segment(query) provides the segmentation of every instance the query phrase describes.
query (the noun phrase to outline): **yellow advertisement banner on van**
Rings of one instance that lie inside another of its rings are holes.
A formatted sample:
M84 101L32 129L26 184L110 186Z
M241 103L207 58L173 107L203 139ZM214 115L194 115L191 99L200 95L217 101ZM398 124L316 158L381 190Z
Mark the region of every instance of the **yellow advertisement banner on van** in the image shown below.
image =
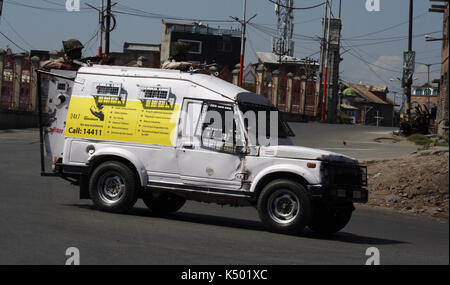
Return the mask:
M179 111L179 105L166 102L148 101L134 101L120 100L116 98L72 97L71 100L66 123L65 134L66 137L72 137L142 143L171 146L174 142L176 125Z

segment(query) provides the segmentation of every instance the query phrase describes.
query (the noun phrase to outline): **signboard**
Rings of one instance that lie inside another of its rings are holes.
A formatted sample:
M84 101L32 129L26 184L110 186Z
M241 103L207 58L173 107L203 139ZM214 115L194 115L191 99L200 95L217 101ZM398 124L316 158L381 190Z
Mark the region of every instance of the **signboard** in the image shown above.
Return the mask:
M408 83L412 84L412 78L414 73L415 61L415 51L410 51L412 52L407 51L409 52L404 52L403 72L402 85L402 87L407 87Z
M72 97L67 118L67 124L65 128L65 136L92 139L109 140L162 145L171 146L174 140L176 123L179 111L179 105L166 102L154 102L128 101L124 102L117 100L105 99L89 97Z

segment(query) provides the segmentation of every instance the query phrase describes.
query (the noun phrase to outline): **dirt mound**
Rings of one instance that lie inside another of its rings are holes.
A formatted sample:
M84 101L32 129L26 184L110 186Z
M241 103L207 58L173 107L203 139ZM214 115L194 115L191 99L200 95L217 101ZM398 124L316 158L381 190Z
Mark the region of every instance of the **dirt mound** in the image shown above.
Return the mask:
M371 192L368 205L390 208L401 212L405 212L436 217L445 219L449 219L449 155L448 151L431 150L414 154L404 159L400 159L366 162L368 169L369 188Z

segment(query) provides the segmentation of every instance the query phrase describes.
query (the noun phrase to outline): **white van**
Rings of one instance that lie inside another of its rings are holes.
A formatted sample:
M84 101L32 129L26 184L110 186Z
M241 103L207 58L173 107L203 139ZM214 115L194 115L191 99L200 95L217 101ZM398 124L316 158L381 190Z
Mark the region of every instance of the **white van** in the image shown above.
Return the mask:
M59 176L80 186L80 198L90 198L99 210L111 212L127 212L140 197L152 211L159 214L168 214L178 211L189 200L236 206L255 206L263 223L271 230L284 233L299 233L306 227L321 233L334 233L344 228L351 218L354 202L365 203L368 198L366 168L359 165L357 160L346 156L317 149L293 146L289 137L292 133L287 124L280 120L271 125L270 136L276 135L278 143L256 139L246 114L253 111L257 116L270 118L276 109L267 99L212 76L198 73L167 70L94 65L90 67L83 67L77 72L39 71L39 77L45 76L50 78L47 95L39 89L39 96L48 95L47 111L41 113L41 147L53 160L53 172L45 173L44 153L41 154L43 176ZM230 127L221 129L211 123L217 120ZM216 114L216 120L207 116L211 113Z

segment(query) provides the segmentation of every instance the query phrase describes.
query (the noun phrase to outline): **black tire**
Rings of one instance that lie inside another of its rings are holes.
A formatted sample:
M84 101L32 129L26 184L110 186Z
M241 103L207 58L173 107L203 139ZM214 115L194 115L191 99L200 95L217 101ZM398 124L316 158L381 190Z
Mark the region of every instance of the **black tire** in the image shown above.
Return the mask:
M93 172L90 178L89 187L90 196L95 206L102 211L117 213L124 213L131 209L135 204L138 198L140 184L133 171L123 163L112 161L100 164Z
M182 197L168 192L164 193L159 193L155 198L151 192L146 192L148 193L143 194L142 198L145 205L154 213L158 215L165 215L170 214L176 212L181 209L185 205L186 199Z
M323 234L332 234L341 231L348 224L351 219L353 210L355 210L352 203L344 205L337 206L329 205L330 206L320 205L315 207L311 221L308 227L315 232Z
M275 232L286 234L298 234L302 232L305 227L309 224L311 213L311 202L308 194L305 188L300 184L290 180L280 179L272 182L264 187L258 199L257 206L258 212L261 220L268 229Z

